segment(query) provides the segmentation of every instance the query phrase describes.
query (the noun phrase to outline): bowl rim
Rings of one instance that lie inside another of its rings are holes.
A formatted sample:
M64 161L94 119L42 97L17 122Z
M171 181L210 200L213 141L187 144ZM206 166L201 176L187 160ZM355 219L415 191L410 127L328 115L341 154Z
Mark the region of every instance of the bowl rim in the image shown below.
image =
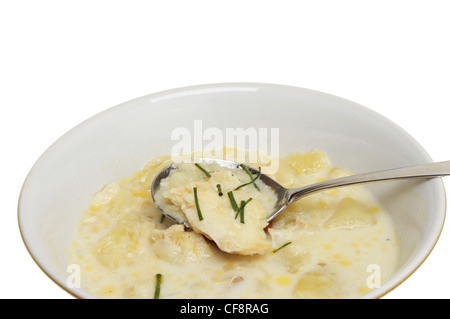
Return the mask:
M220 92L231 92L236 89L241 90L248 88L274 88L307 92L323 96L332 99L338 99L348 104L365 112L370 113L396 129L415 146L415 148L427 162L432 162L432 158L424 148L414 137L393 121L377 112L365 106L336 95L316 90L292 85L258 82L219 82L215 83L199 84L179 87L160 91L144 95L121 103L103 110L87 118L70 129L58 138L51 144L47 148L37 159L30 169L21 187L17 205L17 217L19 232L26 249L32 259L41 270L45 274L57 285L69 294L76 298L81 299L98 298L83 290L66 287L57 276L52 274L45 263L39 260L39 254L33 251L32 243L27 240L27 236L23 229L23 213L21 207L23 200L23 195L25 186L31 175L38 167L42 159L54 148L60 143L63 143L67 137L81 129L90 122L114 112L130 106L131 104L145 100L159 100L183 97L187 95ZM439 225L439 230L429 244L421 250L425 251L413 265L409 262L406 263L407 269L396 273L379 287L366 294L358 297L364 299L377 299L383 297L405 281L424 263L435 247L442 233L445 222L447 210L447 198L444 184L441 178L435 178L432 180L438 184L436 185L442 192L443 201L439 203L442 217L433 224Z

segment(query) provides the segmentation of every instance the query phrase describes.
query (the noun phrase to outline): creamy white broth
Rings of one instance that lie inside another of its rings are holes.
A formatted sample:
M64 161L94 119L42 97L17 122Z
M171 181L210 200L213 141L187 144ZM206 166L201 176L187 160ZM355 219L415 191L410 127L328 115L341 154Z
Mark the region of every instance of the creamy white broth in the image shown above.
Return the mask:
M390 277L396 269L398 246L394 225L389 214L362 185L335 189L314 194L297 201L265 228L268 247L264 252L246 256L228 253L220 250L215 242L195 231L188 231L168 218L164 218L152 202L150 191L151 183L160 170L171 163L170 157L160 157L151 160L132 176L107 185L95 195L80 221L70 252L70 262L80 265L82 289L102 298L153 298L156 283L155 276L161 274L160 298L357 298ZM310 152L290 155L279 160L280 169L270 176L286 187L297 187L327 179L348 175L347 171L331 166L324 152L316 150Z

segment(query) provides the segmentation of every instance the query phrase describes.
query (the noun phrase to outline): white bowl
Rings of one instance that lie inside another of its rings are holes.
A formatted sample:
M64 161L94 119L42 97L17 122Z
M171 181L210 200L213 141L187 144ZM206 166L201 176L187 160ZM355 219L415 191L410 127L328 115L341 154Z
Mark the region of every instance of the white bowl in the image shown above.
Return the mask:
M348 168L353 174L416 164L431 162L430 156L411 136L391 121L365 107L338 97L306 89L281 85L246 83L228 83L196 86L176 89L149 95L118 105L90 118L71 130L55 142L38 160L25 180L19 201L18 217L21 233L25 244L32 257L45 273L64 289L78 297L89 298L94 297L78 288L72 288L68 278L71 274L66 253L80 216L87 206L93 194L105 184L136 172L148 158L169 153L176 142L171 139L171 132L177 128L193 129L194 120L202 120L203 130L209 127L220 128L279 128L280 140L280 155L317 148L325 150L334 166ZM366 294L362 298L377 298L390 291L413 273L428 256L438 239L445 219L446 197L442 180L438 178L430 180L415 180L375 183L368 186L391 213L396 224L400 246L399 266L397 272L379 287Z

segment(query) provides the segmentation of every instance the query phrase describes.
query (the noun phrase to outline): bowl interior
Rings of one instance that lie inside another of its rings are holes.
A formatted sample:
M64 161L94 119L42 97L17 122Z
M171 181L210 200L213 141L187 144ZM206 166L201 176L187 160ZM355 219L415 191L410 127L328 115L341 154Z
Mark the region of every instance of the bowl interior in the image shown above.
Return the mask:
M24 183L19 202L19 224L24 241L30 253L42 270L65 289L77 296L88 298L92 296L76 288L69 288L67 281L69 274L66 252L74 233L78 219L87 206L93 194L105 184L131 174L150 158L159 155L170 154L177 141L171 134L179 128L193 132L204 131L209 128L217 128L224 132L228 128L279 128L279 152L281 156L316 148L325 150L334 166L346 168L355 173L359 173L422 163L431 162L429 155L414 139L395 124L373 111L344 99L312 90L278 85L241 83L195 86L167 91L138 98L107 110L87 120L71 130L54 143L39 159L33 167ZM363 297L371 298L384 294L410 275L423 261L430 252L439 236L445 216L445 192L441 179L375 183L368 186L391 213L397 226L400 249L399 269L395 275L378 288ZM209 142L204 140L202 145L196 144L192 135L192 150L204 147Z

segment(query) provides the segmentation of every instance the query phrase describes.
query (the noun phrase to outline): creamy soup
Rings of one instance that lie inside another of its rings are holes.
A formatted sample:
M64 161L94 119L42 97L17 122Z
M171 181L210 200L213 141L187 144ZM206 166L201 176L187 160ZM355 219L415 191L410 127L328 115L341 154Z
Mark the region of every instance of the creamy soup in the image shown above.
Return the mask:
M391 276L396 269L398 248L394 225L389 214L363 185L349 186L316 193L303 198L292 204L268 225L265 219L276 198L272 190L253 175L241 170L232 171L202 163L202 168L211 174L209 178L200 168L190 164L181 165L167 179L162 181L160 193L154 198L187 219L193 229L188 229L163 215L153 202L150 190L154 177L165 167L172 163L170 156L161 156L149 161L132 176L110 183L97 192L80 220L69 254L70 262L79 265L81 270L81 288L102 298L356 298L376 287ZM323 151L314 150L304 153L296 153L280 159L278 172L268 175L290 189L329 179L350 175L346 170L333 167ZM228 194L231 190L238 208L234 207ZM250 165L258 170L259 164Z

